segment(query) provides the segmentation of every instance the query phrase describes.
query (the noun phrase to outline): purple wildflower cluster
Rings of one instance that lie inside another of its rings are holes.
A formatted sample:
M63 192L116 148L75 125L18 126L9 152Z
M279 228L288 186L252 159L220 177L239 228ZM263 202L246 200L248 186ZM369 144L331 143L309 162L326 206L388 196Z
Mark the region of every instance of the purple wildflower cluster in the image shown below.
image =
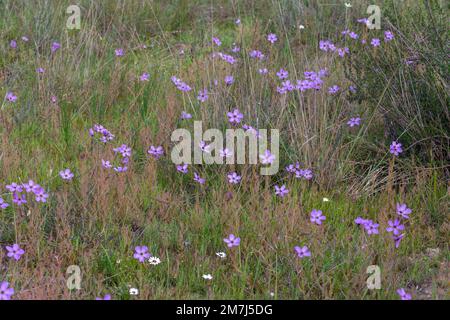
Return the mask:
M97 124L96 124L91 128L89 130L89 134L92 138L93 137L99 136L99 140L104 143L106 143L114 139L114 135L111 132L101 125Z
M396 248L398 248L402 239L404 238L405 234L403 231L405 228L400 219L409 219L409 215L413 212L410 208L408 208L406 204L397 203L396 208L397 214L400 218L399 220L398 218L391 220L389 220L386 229L387 233L392 233L392 238L394 242ZM362 225L366 231L368 235L379 234L378 228L379 224L369 219L365 219L361 217L357 217L354 222L359 225Z
M261 51L257 50L251 50L249 54L250 58L262 60L266 57L265 56Z
M192 90L192 88L187 84L180 79L175 76L172 76L171 79L172 83L177 87L177 89L183 92L188 92Z
M311 180L313 178L313 174L312 170L307 168L303 169L300 167L300 163L298 162L294 164L289 164L285 169L288 173L294 176L299 179Z
M218 53L218 57L222 59L224 61L232 65L236 63L237 61L237 59L231 55L220 52Z
M335 45L334 43L329 40L320 40L319 43L319 49L325 52L333 52L337 53L340 57L344 57L345 55L350 53L350 51L348 47L344 47L340 48Z
M6 189L11 192L12 198L12 202L20 206L27 203L26 194L30 193L34 194L35 200L37 202L46 202L49 195L43 187L31 180L26 183L18 184L14 182L9 185L6 185ZM5 209L9 206L4 199L0 197L0 208Z
M128 146L126 144L122 144L121 146L114 148L113 147L114 157L113 163L107 160L102 159L102 166L106 169L114 168L113 169L114 171L118 173L126 172L128 169L128 164L130 160L132 149Z

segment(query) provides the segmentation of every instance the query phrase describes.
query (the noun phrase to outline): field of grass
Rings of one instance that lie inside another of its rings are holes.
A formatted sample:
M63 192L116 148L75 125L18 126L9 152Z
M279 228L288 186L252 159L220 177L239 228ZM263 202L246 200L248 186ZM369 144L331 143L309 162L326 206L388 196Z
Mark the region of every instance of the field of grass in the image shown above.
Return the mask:
M381 29L371 29L357 20L369 17L366 1L301 1L287 0L229 1L183 0L159 1L127 0L108 1L4 0L0 2L0 252L0 298L23 299L93 299L109 294L114 299L401 299L396 290L402 288L414 299L449 299L449 179L448 5L438 1L376 1L381 9ZM202 121L203 129L250 126L257 129L276 129L280 131L279 172L266 177L259 174L260 164L191 164L183 175L171 160L171 133L179 127L193 131L193 121ZM80 29L68 29L66 8L75 3L81 10ZM297 80L305 80L305 72L323 73L313 89L296 89ZM381 283L380 289L368 289L368 266L379 266ZM143 245L161 263L136 260L135 249ZM402 239L397 244L387 229L397 219L404 226ZM238 125L231 124L226 114L237 108L244 118ZM312 210L321 210L326 219L319 225L309 220ZM232 233L241 239L238 246L228 247L224 240ZM150 146L162 146L164 153L160 158L148 153ZM233 171L242 177L238 184L230 184L227 175ZM413 212L402 217L396 208L403 203ZM396 155L390 152L392 142L402 143L402 151ZM294 247L307 247L311 256L300 257ZM275 187L285 185L289 192L284 196L275 195ZM82 271L78 289L70 287L78 281L72 265ZM206 88L209 97L202 103L197 95ZM284 169L292 163L300 178ZM190 86L190 92L174 80L174 76ZM300 169L311 169L313 178L305 177ZM279 79L279 69L288 71L287 79ZM350 127L350 118L360 118L360 123ZM101 160L110 160L113 168L105 168ZM204 184L194 180L194 173L205 179ZM191 119L181 119L182 112L191 114ZM278 40L270 42L267 35L275 34ZM65 168L74 174L64 179ZM226 83L226 76L233 76L233 83ZM357 225L358 217L367 220ZM26 185L31 179L37 186Z

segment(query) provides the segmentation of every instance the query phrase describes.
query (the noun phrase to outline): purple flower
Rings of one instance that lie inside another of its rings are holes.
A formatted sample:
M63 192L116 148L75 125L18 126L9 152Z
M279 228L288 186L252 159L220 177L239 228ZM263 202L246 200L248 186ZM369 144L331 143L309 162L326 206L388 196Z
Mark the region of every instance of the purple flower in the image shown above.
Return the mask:
M349 127L359 126L360 124L361 118L357 117L353 118L350 118L350 119L347 123Z
M240 238L235 236L234 234L231 234L227 237L229 238L224 238L224 241L230 249L231 248L237 246L239 246L240 242Z
M127 166L117 166L113 168L114 171L119 173L126 172L128 168Z
M258 70L259 74L262 74L263 75L268 73L268 69L266 68L261 68Z
M133 256L136 259L140 262L142 263L143 262L151 256L149 252L148 251L148 247L146 246L136 246L135 248L135 252Z
M180 79L175 76L172 76L171 79L172 82L180 91L187 92L191 90L191 87L185 83Z
M116 49L115 50L115 54L117 57L121 57L124 56L124 49L120 48Z
M403 230L404 230L404 225L402 225L398 219L395 219L395 221L389 220L388 223L389 227L386 228L386 231L391 232L393 232L394 235L396 235L400 234L400 231Z
M322 40L320 41L319 42L319 49L326 52L329 51L330 51L334 52L336 49L336 47L331 41L327 40Z
M120 153L124 158L132 156L131 155L131 148L126 145L127 144L122 144L121 146L113 149L114 152L116 153Z
M53 42L51 46L51 52L53 53L60 49L61 45L57 42Z
M29 41L29 38L27 36L23 36L21 37L22 41L27 42Z
M5 281L0 283L0 300L10 300L12 295L14 294L14 289L10 287L8 282Z
M368 235L377 234L380 232L378 230L379 224L375 223L371 220L367 220L365 224L364 223L364 227Z
M359 37L359 35L354 32L350 32L349 35L350 38L354 39L358 39Z
M390 153L395 155L396 156L397 156L404 151L402 149L402 144L395 141L393 141L390 146Z
M200 90L198 94L197 98L200 102L204 102L208 100L208 93L207 89L202 89L204 90Z
M11 192L17 192L19 193L23 191L23 186L18 184L14 182L9 185L6 185L6 189L10 191Z
M96 300L111 300L111 295L109 294L107 294L103 297L96 297L95 301Z
M12 92L8 92L6 95L6 100L8 100L10 102L16 102L17 98L17 96L15 96Z
M36 69L36 72L42 74L45 72L45 69L41 67L40 67Z
M226 85L230 85L234 83L234 77L230 75L229 75L225 77L225 83Z
M285 87L281 86L282 87L277 86L277 92L280 94L285 94L287 91Z
M287 166L286 166L285 170L289 173L295 173L296 171L297 166L299 166L299 163L295 164L297 165L291 164L290 164Z
M280 197L282 198L288 194L289 192L289 190L285 187L287 186L283 185L280 187L276 185L275 188L275 194Z
M409 208L408 208L406 204L401 204L397 203L396 206L398 216L399 215L405 219L408 219L410 214L412 213L412 210Z
M221 46L222 43L220 39L216 37L212 37L212 39L213 43L217 46Z
M238 25L242 22L241 21L240 19L236 19L235 22L236 25Z
M144 72L140 77L140 81L149 81L149 79L150 75L148 73Z
M275 159L275 155L271 154L272 153L268 150L266 150L263 155L259 155L260 160L262 164L272 164Z
M183 174L187 174L188 172L188 165L186 164L181 164L176 166L177 171L183 173Z
M13 194L13 198L12 200L14 204L15 202L18 206L22 206L20 205L27 203L26 196L24 195L19 194L15 192Z
M35 195L35 200L38 202L46 202L46 199L50 196L44 191L46 190L39 185L35 185L33 188L33 192Z
M274 44L278 39L276 35L272 33L267 36L267 40L272 44Z
M11 40L10 45L10 46L12 49L16 49L17 48L17 44L16 40Z
M288 71L287 71L282 68L275 74L277 75L279 79L286 79L288 76Z
M238 184L240 182L241 178L241 176L239 176L236 172L232 172L227 175L229 183L232 184Z
M234 44L233 45L233 46L231 50L233 53L237 53L240 52L240 47L239 47Z
M111 168L112 167L112 163L111 165L110 161L102 159L102 167L103 167L107 169Z
M6 246L7 252L8 250L7 256L16 260L16 261L20 260L21 256L26 252L17 244L13 244L12 246Z
M9 205L9 204L5 202L3 198L0 197L0 209L5 209L10 206Z
M390 31L385 31L384 34L384 38L385 42L388 42L394 39L394 34Z
M397 290L398 295L400 296L401 300L411 300L412 298L411 294L408 294L405 290L404 288L401 288Z
M60 170L59 174L63 180L73 180L71 179L75 176L74 175L71 171L70 169L65 169L61 171Z
M303 178L307 180L311 180L313 176L312 171L311 169L297 169L299 170L295 170L295 177L298 178Z
M252 50L249 55L250 55L251 58L256 58L260 60L264 59L264 55L261 51L257 50Z
M321 225L323 220L326 220L326 218L323 214L322 216L322 211L320 210L313 209L311 213L310 214L310 220L313 224L314 223L318 225Z
M299 247L300 246L295 246L294 249L296 253L299 258L310 257L311 255L311 253L307 246Z
M200 184L204 184L206 180L205 179L200 177L201 176L196 173L194 173L194 181L198 182Z
M189 113L184 112L186 111L182 111L181 115L181 119L184 120L191 119L192 117L193 116Z
M307 90L311 88L311 82L308 80L297 80L297 82L296 89L302 91L302 92Z
M338 91L339 93L340 87L336 85L331 86L333 87L329 87L328 92L331 94L336 94Z
M154 147L156 146L150 146L149 151L148 149L148 154L149 154L155 158L155 159L159 159L164 153L164 151L162 146Z
M371 44L373 47L377 47L380 46L381 42L380 39L376 38L374 38L371 40Z
M240 123L243 118L243 114L241 113L240 113L239 109L235 108L232 112L228 112L227 115L228 119L230 123L235 124Z
M95 133L99 133L101 136L99 140L104 143L105 143L114 139L114 135L108 130L101 125L97 124L96 124L92 127L94 128L90 128L89 131L90 136L94 137Z
M356 93L356 87L351 85L350 85L348 89L349 89L350 92L355 93Z
M224 149L219 150L219 153L220 157L226 158L230 158L233 154L228 148L224 148Z
M402 239L403 239L404 235L405 234L400 234L402 235L393 235L392 238L394 241L396 249L397 248L398 248L400 244Z
M210 151L210 145L209 145L204 141L202 140L201 142L200 140L199 147L202 151L206 153L210 153L211 149Z
M363 219L363 218L358 216L354 221L356 224L365 226L365 225L370 223L371 221L372 220Z
M217 55L223 60L228 63L230 64L234 64L237 60L233 56L219 52Z
M283 82L282 83L282 88L287 92L289 92L295 89L295 86L289 81L291 80L287 80Z

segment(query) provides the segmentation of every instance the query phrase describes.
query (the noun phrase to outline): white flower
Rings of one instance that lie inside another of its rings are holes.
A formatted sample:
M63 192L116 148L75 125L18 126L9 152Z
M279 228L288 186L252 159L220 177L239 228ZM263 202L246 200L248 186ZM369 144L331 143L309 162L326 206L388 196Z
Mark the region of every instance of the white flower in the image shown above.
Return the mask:
M226 257L226 253L224 252L217 252L216 255L221 258L222 258L222 259Z
M206 280L212 280L212 278L213 278L211 274L204 274L202 277Z
M329 202L330 200L328 198L324 197L323 200L323 202Z
M157 265L161 263L161 260L157 257L150 257L148 261L151 265Z
M118 258L116 261L116 264L120 264L121 262L120 258L119 260Z
M130 288L129 290L129 294L132 295L137 295L139 294L139 290L136 288Z
M274 292L270 292L270 296L273 297L275 296Z
M305 26L301 24L299 25L299 29L302 29L300 30L305 29Z
M349 3L345 3L345 7L350 8L353 6Z

